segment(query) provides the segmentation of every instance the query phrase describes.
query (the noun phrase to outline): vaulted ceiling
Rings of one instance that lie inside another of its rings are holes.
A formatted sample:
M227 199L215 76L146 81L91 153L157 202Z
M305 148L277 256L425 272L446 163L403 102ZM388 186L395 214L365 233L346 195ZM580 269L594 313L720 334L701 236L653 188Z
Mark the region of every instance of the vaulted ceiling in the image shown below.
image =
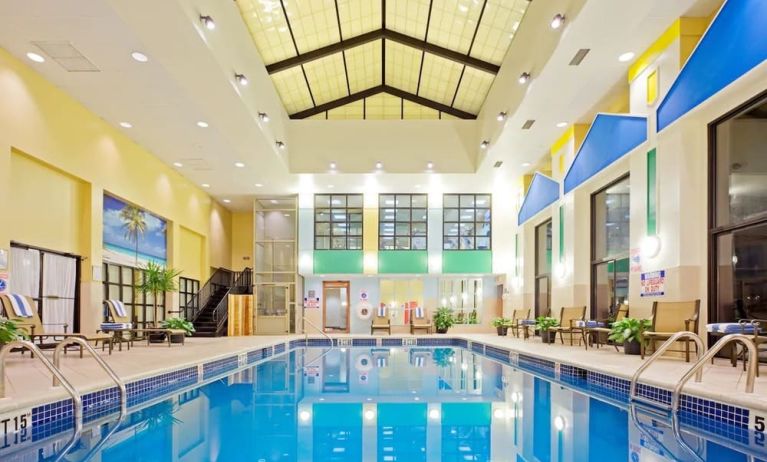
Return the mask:
M347 119L432 119L449 118L474 119L480 111L510 44L529 4L529 0L236 0L241 13L290 118Z

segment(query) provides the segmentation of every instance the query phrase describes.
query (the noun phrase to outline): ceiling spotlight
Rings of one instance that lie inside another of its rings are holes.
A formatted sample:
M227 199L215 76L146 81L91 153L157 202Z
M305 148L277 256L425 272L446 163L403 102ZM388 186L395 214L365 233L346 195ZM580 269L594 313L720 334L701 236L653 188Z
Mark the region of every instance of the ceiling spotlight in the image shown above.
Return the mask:
M259 119L264 122L269 122L270 119L267 113L263 112L259 112L258 115Z
M211 16L201 15L200 18L201 23L209 30L214 30L216 26L215 22Z
M434 163L430 161L428 162L427 162L426 166L428 170L432 170L434 167Z
M334 187L334 185L330 184L331 185L327 185L328 190L329 189L333 189Z
M235 167L241 168L245 167L245 164L241 162L236 162L234 163Z
M173 165L178 168L183 167L183 164L179 162L174 162Z
M377 161L375 165L375 168L379 170L383 168L383 163L379 161Z
M633 52L625 52L618 57L619 62L627 62L633 59L635 55Z
M271 199L270 201L272 204L276 204L279 202L275 199Z
M525 162L521 164L521 166L527 168L525 167L530 167L531 165L531 163L529 162Z
M480 145L481 150L482 149L486 149L489 145L490 144L488 140L483 140Z
M197 126L201 128L205 128L209 127L209 124L206 122L202 121L198 121L196 124Z
M531 76L530 73L526 72L523 72L520 76L518 80L519 84L524 84L528 82Z
M136 61L141 63L145 63L149 60L148 56L143 53L136 51L135 51L131 53L131 57Z
M562 14L556 14L553 18L550 24L551 28L554 29L558 29L565 21L565 16Z
M133 127L131 123L124 121L123 122L119 122L119 125L124 128L131 128Z
M286 146L284 142L280 141L276 141L276 146L281 150L287 149L286 148Z
M257 183L256 182L255 187L259 188L263 187L263 184L259 183Z
M206 183L201 184L202 187L208 189L206 188L210 188L210 184Z
M507 112L503 111L497 115L497 120L500 122L506 120L507 116Z
M558 128L563 128L567 126L568 124L568 122L560 122L556 124L557 129Z
M248 84L248 80L246 76L242 74L239 74L235 73L235 79L239 85L243 86L247 86Z
M45 58L41 55L33 52L29 52L25 54L30 60L37 63L41 63L45 62Z
M335 170L337 166L336 162L332 161L331 161L329 165L329 167L331 170Z
M231 203L231 200L229 199L223 199L223 202L229 204L227 203Z

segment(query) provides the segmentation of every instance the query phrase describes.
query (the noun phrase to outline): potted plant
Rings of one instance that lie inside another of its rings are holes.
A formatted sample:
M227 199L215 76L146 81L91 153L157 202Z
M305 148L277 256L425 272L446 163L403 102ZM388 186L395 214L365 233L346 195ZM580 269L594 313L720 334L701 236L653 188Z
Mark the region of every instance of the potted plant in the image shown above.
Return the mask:
M608 339L624 345L624 353L631 355L639 355L641 352L641 346L645 341L643 333L651 328L651 321L647 319L625 318L613 323L611 329Z
M506 336L508 331L510 320L507 318L501 317L497 317L492 321L492 325L497 328L497 336Z
M542 338L543 343L555 343L556 332L549 331L550 328L559 326L559 322L556 318L545 316L539 316L536 320L535 328L539 331Z
M195 328L191 322L181 318L176 317L167 319L162 323L162 327L167 329L182 330L186 333L178 335L171 335L171 343L182 343L184 339L182 338L185 336L191 336L195 332Z
M14 321L6 319L0 317L0 347L15 340L21 340L28 339L28 336Z
M434 322L435 328L437 333L443 334L447 333L448 329L455 324L455 319L451 309L446 307L441 307L436 310L434 317Z
M468 324L477 324L479 323L478 318L478 314L476 308L475 308L469 313L468 320Z
M140 291L145 294L152 293L153 299L154 327L158 327L158 297L160 293L174 292L178 289L175 280L182 272L150 261L146 265L143 269L143 281L139 288ZM161 333L159 334L150 334L150 342L160 342L164 341L165 335Z

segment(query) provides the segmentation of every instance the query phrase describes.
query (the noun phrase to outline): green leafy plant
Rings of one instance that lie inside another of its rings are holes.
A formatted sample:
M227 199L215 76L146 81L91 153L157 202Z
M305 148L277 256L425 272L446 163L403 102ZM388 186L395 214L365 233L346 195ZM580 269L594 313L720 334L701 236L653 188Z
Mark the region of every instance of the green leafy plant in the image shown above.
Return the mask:
M608 339L618 343L637 342L643 345L646 341L643 335L643 333L651 328L651 321L647 319L625 318L621 320L613 323L611 329Z
M15 340L21 340L28 339L28 336L14 321L0 318L0 344L5 344Z
M439 348L434 350L433 355L433 360L436 365L440 367L447 367L452 361L455 353L453 349L449 348Z
M453 326L456 321L451 309L447 307L439 307L436 311L434 315L434 325L437 330L446 330Z
M184 330L187 336L191 336L195 332L195 328L191 322L181 318L175 317L166 320L162 322L162 327L168 329Z
M546 331L551 328L559 326L559 320L555 318L546 316L541 316L536 318L536 322L535 326L537 330Z
M477 324L479 323L478 318L478 314L475 308L469 314L468 320L468 324Z
M151 293L153 297L154 318L154 326L157 327L158 295L161 293L174 292L178 290L175 279L181 274L181 271L166 267L150 261L144 268L144 278L142 283L138 289L145 294Z
M503 317L496 317L492 322L492 326L497 328L498 327L507 327L511 324L511 320L507 318Z

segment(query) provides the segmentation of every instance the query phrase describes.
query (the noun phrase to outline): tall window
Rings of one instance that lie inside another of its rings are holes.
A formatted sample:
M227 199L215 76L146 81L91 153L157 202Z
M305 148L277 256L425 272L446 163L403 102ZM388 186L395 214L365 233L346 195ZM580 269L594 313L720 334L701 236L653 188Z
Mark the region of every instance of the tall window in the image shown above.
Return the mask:
M758 98L744 105L710 125L710 142L712 146L710 212L712 263L710 287L712 292L708 322L731 322L743 318L767 318L767 157L764 150L767 145L767 92Z
M363 217L363 194L316 194L315 199L315 250L362 250Z
M104 263L104 298L121 300L129 311L129 315L140 328L153 323L153 298L151 293L143 294L138 288L142 284L144 273L141 269L114 264ZM165 307L165 293L159 294L158 307ZM158 309L158 313L162 318L164 315L164 309Z
M491 250L491 196L487 194L445 194L443 198L443 224L444 228L443 243L443 250Z
M400 194L388 195L379 195L379 250L427 250L427 194Z
M549 315L551 306L550 303L550 284L552 261L552 221L548 220L535 228L535 299L534 301L535 317Z
M627 175L592 195L591 219L592 231L592 248L591 252L592 268L591 287L592 291L591 316L595 319L606 319L616 311L617 306L628 301L630 229L630 180Z
M189 302L193 301L195 295L200 289L200 281L194 279L183 277L179 277L179 281L178 285L179 291L179 307L182 312ZM199 306L195 306L195 308L199 308Z

